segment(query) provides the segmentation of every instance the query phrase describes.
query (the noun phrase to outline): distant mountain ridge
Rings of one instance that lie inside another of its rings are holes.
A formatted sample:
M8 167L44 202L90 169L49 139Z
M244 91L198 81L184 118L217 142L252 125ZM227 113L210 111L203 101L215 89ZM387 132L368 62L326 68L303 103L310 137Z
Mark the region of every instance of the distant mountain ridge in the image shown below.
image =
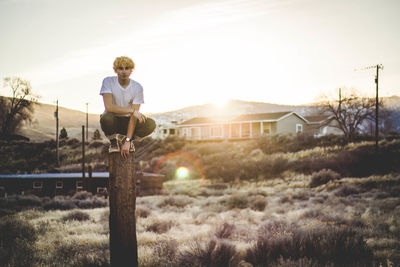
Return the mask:
M147 114L156 120L157 124L169 124L173 122L179 123L192 118L199 117L228 118L232 118L239 115L248 114L276 112L294 111L303 116L309 116L314 114L317 110L317 104L301 105L286 105L236 100L231 100L222 107L219 107L213 104L207 104L187 107L173 111L165 112L161 113ZM41 104L36 106L32 124L23 126L19 133L29 138L33 141L39 142L51 139L55 139L55 133L56 121L54 117L55 105ZM65 127L70 138L76 138L81 139L82 133L82 125L86 125L86 114L83 112L62 107L59 107L59 129ZM97 128L102 134L104 138L99 122L99 118L100 114L89 114L89 140L93 138L93 133ZM382 98L386 107L393 109L400 109L400 96L393 96Z

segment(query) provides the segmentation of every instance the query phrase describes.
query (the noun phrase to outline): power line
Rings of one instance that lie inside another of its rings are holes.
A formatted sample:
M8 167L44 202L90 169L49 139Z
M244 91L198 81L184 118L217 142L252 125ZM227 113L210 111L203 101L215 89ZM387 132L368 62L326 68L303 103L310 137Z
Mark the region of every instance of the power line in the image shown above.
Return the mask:
M379 150L378 142L379 138L379 113L379 93L378 95L379 87L379 70L384 68L382 64L376 64L378 65L374 65L365 67L359 69L355 69L355 71L360 70L376 69L375 83L376 85L376 105L375 124L375 147L377 153Z

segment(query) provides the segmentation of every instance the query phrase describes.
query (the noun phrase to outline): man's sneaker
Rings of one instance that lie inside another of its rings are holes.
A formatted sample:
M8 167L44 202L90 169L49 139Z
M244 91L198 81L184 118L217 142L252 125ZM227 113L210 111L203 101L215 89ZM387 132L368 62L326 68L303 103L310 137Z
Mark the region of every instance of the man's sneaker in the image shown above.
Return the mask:
M135 146L133 140L130 142L130 147L129 152L135 152Z
M114 135L110 135L106 137L110 140L109 153L117 152L121 152L120 151L121 140L123 139L123 136L119 134L112 134Z
M116 138L114 138L110 139L109 153L118 152L120 152L120 148L119 143Z

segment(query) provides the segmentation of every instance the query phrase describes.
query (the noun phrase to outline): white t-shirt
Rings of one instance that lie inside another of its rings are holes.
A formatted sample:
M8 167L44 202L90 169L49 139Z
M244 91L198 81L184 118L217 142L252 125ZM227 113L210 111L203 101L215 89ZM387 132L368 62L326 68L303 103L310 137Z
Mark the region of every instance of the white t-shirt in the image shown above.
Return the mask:
M113 104L122 107L130 107L130 104L144 104L143 87L139 83L131 79L129 84L125 89L119 84L117 76L112 76L110 77L106 77L103 81L102 86L100 91L100 95L107 93L112 93L112 98Z

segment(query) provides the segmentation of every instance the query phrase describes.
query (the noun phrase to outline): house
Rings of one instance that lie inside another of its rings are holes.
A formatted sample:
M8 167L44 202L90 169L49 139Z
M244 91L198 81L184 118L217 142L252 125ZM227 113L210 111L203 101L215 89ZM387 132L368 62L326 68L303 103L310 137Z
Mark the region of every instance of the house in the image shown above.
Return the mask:
M307 119L293 111L289 111L287 112L266 113L256 114L248 114L239 116L231 120L216 120L209 118L194 118L183 122L178 125L178 136L191 140L212 140L235 139L243 139L254 138L266 135L281 134L294 134L304 132L306 125L310 123Z
M82 177L82 173L53 173L31 174L0 174L0 197L7 197L7 195L18 194L34 194L40 196L46 196L53 197L57 195L62 195L73 194L79 191L84 190L96 194L105 194L107 193L109 174L108 172L95 172L91 173L86 173L84 178ZM137 183L137 194L140 195L155 193L161 191L164 175L137 171L136 173Z
M157 138L164 139L169 136L178 136L177 121L173 121L170 123L165 123L157 125L157 127L153 134L152 133L152 137Z
M344 133L338 129L339 128L334 127L335 121L332 121L331 117L322 115L318 115L316 116L308 116L304 117L310 122L306 125L306 132L311 132L316 137L318 137L330 134L341 135Z

